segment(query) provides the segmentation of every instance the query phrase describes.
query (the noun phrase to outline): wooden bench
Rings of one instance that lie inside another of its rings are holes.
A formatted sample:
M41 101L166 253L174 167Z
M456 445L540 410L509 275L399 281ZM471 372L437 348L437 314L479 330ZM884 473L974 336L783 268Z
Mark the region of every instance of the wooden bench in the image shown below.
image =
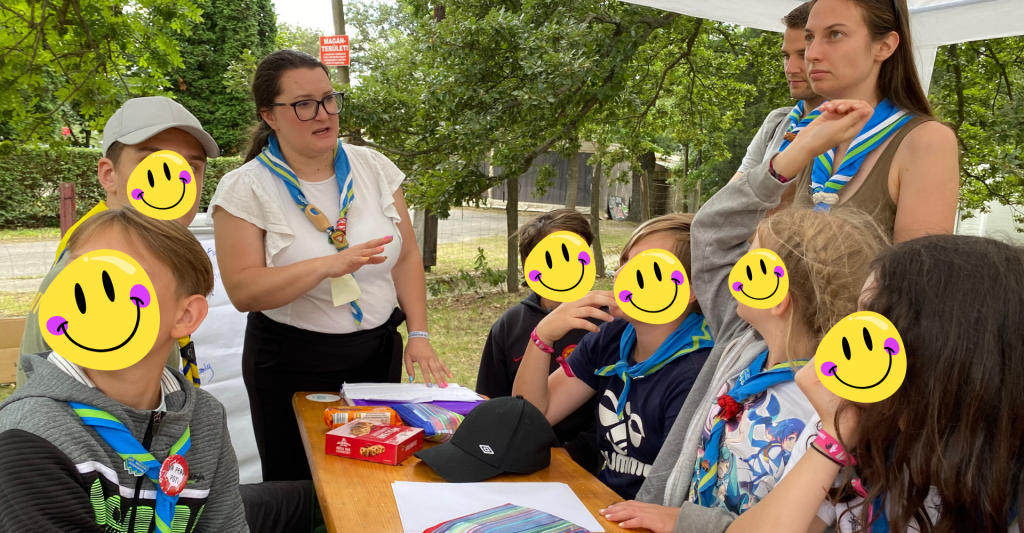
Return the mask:
M25 318L15 318L13 319L0 319L0 384L13 383L16 381L16 366L19 355L19 349L21 340L25 325Z

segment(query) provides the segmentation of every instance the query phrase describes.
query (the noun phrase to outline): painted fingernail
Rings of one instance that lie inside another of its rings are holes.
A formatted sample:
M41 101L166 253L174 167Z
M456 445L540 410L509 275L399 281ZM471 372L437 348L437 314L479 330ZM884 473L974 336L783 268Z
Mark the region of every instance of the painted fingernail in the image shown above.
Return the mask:
M384 238L388 239L393 239L393 235L389 235Z
M412 377L414 376L410 375L408 377L408 382L411 383L412 383L414 378Z

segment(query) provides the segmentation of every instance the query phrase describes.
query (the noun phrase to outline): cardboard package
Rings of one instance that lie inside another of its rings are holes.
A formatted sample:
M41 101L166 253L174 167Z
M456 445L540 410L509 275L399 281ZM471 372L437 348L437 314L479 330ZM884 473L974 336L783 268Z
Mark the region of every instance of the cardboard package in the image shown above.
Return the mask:
M397 465L423 447L424 431L418 428L380 424L372 420L356 420L326 433L326 454L392 465Z

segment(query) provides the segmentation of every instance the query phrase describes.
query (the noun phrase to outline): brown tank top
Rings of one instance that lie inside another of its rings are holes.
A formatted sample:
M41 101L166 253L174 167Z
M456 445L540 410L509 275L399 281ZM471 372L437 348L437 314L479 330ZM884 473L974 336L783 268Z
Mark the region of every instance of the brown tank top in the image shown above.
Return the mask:
M855 208L869 214L892 239L897 208L888 190L888 178L893 159L903 139L914 129L924 123L934 120L930 118L914 117L896 132L869 172L857 191L838 205ZM798 208L814 208L810 191L812 165L808 165L797 177L796 191L792 206Z

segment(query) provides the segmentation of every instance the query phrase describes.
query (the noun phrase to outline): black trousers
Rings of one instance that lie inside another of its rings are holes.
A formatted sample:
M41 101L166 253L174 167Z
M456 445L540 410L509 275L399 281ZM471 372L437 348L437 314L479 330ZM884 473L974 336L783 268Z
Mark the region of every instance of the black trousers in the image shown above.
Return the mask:
M279 323L258 312L248 314L242 359L243 377L249 399L255 437L260 457L264 481L308 480L312 478L292 405L292 396L298 391L317 391L338 392L344 382L399 382L402 374L403 352L402 339L396 328L405 320L405 313L396 308L386 323L374 329L345 334L328 334L310 331Z
M314 489L311 481L288 481L284 482L266 482L255 484L243 484L238 486L244 506L247 525L251 533L310 533L315 525L314 515L316 510Z

